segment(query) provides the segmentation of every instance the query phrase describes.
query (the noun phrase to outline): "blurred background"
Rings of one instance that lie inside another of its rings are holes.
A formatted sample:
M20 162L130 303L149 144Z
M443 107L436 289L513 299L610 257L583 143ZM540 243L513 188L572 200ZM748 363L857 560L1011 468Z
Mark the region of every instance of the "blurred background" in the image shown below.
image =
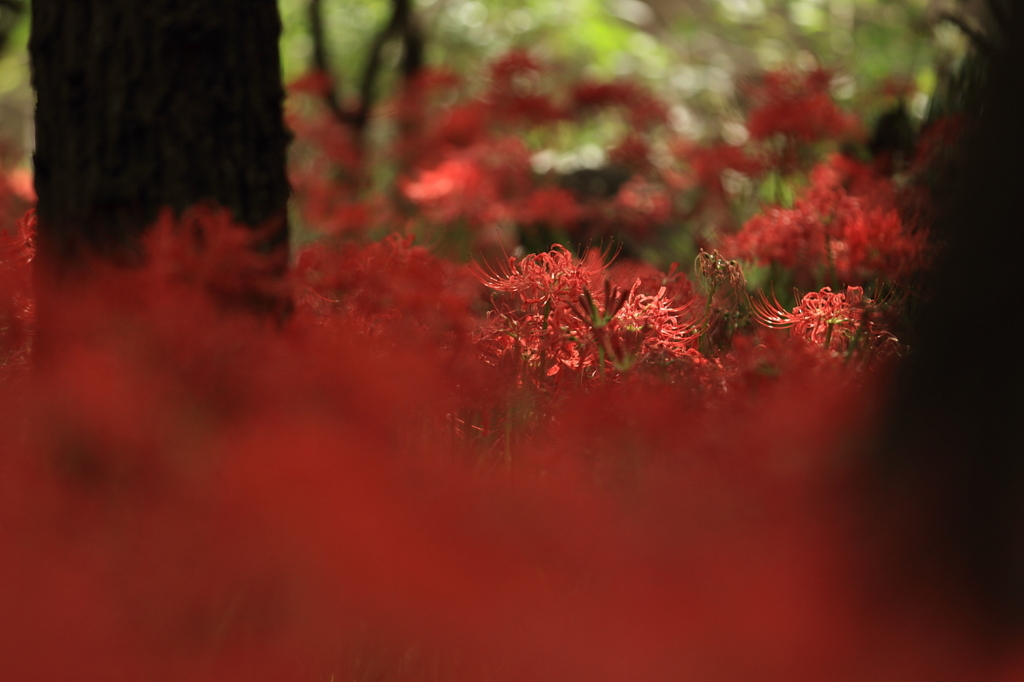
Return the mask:
M893 86L908 94L909 113L920 121L927 115L931 98L959 68L973 36L985 36L986 16L979 3L951 0L531 0L414 0L413 8L425 38L425 63L473 78L486 76L481 66L513 48L524 49L569 79L628 79L644 83L671 106L671 125L687 137L743 144L741 90L736 87L746 77L783 66L805 68L821 65L834 71L833 94L869 121L891 106ZM26 165L33 138L31 121L32 101L27 51L30 7L27 1L0 1L0 161L8 168ZM330 67L342 96L355 97L372 41L391 15L391 0L322 0L323 34ZM314 52L309 13L310 0L280 0L284 29L281 42L283 76L289 82L310 69ZM572 151L601 149L614 134L596 127L574 127L572 139L563 141L564 164L573 164ZM382 100L397 81L398 68L382 68L376 95ZM397 66L402 50L397 40L383 51L385 66ZM372 120L368 132L371 141L375 134Z
M520 48L568 73L599 80L622 78L641 81L675 106L672 121L697 137L728 133L730 120L738 119L736 81L764 70L820 65L835 71L834 94L861 111L884 108L881 84L895 78L906 82L911 89L912 112L921 119L943 73L956 69L969 40L951 17L971 15L971 8L925 0L564 0L416 0L415 7L427 39L426 62L464 74L510 49ZM332 69L350 84L358 79L371 39L390 13L388 0L324 0L323 8ZM285 27L282 46L284 76L290 80L308 67L313 49L307 22L307 0L282 0L280 5Z

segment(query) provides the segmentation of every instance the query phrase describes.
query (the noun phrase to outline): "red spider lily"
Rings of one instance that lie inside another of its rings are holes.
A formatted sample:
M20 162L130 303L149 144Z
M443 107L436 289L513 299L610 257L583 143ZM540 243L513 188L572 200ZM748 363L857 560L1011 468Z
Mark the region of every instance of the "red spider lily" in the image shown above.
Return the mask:
M410 345L429 341L449 347L459 346L475 325L471 309L473 301L479 296L479 286L467 268L439 258L424 247L413 245L413 238L393 234L383 240L365 245L347 244L335 248L323 242L306 247L298 255L293 277L298 293L298 314L325 324L344 327L358 334L378 339L402 339Z
M143 238L149 264L146 273L150 275L154 286L185 284L198 285L227 300L244 298L251 295L284 302L290 294L288 284L280 277L286 268L286 252L263 253L259 247L260 243L280 228L273 222L256 229L236 223L228 210L198 204L178 217L166 209Z
M877 278L892 281L911 275L925 266L929 258L928 232L904 221L897 210L897 193L891 182L849 162L840 162L838 155L828 163L817 166L811 174L812 185L801 192L792 208L771 208L751 218L737 234L724 237L718 247L730 256L761 264L777 264L790 270L799 282L806 284L827 282L831 277L843 284L863 284Z
M590 287L605 270L610 259L607 254L599 254L589 251L577 260L563 245L555 244L550 251L526 256L520 259L509 257L504 272L488 272L475 263L471 266L485 285L496 291L513 292L527 305L544 305L557 299L574 300Z
M145 680L391 679L742 680L876 679L888 669L910 679L975 679L964 661L974 641L940 605L926 602L922 616L872 597L878 557L853 539L860 486L859 433L870 439L883 372L860 371L862 363L899 349L884 316L891 302L855 286L812 289L791 311L763 294L750 299L738 256L790 267L796 279L902 277L920 267L927 243L903 209L904 190L845 156L817 165L793 207L770 209L695 263L700 295L684 274L591 251L576 258L566 247L469 266L443 259L404 232L469 226L477 238L513 224L584 230L612 226L629 242L673 221L678 205L665 169L646 159L664 113L640 87L622 83L577 88L567 110L621 107L634 130L609 155L635 173L613 197L576 197L530 170L527 143L563 137L527 129L559 115L539 65L521 51L494 64L487 93L460 103L450 81L425 79L376 114L395 117L397 163L373 177L398 178L392 191L379 191L356 171L357 151L328 119L305 118L293 173L301 217L326 237L300 250L287 279L252 251L253 234L209 207L163 220L148 236L149 259L136 270L103 269L81 297L52 301L83 331L13 391L4 370L26 364L31 328L30 288L31 216L0 240L0 627L5 679L64 679ZM723 169L756 177L774 161L753 151L723 145L680 153L674 190L700 189L694 213L720 198L716 227L747 210L721 187ZM826 72L776 81L775 131L760 143L806 145L829 134ZM275 323L217 304L217 293L252 289L251 279L291 295L294 311ZM979 652L983 679L995 679L990 647ZM370 244L358 237L403 230ZM788 112L790 94L810 110Z
M933 656L936 640L894 621L888 606L868 611L855 590L866 582L857 562L875 559L853 544L831 491L844 484L851 433L863 431L876 394L861 390L862 378L810 345L774 336L756 345L741 335L730 353L707 359L695 350L693 302L682 276L626 266L611 276L606 253L574 258L561 246L477 275L497 291L488 329L466 353L439 353L445 320L471 319L473 294L461 295L465 271L398 236L365 247L329 240L298 255L296 313L279 328L218 310L206 294L203 278L219 276L213 256L226 258L226 276L244 274L248 245L226 221L209 223L208 251L198 250L193 229L163 229L143 273L117 271L76 319L96 333L67 349L47 371L33 374L24 393L0 383L0 600L0 658L17 679L64 679L68 659L90 679L301 679L317 672L365 678L365 661L400 678L420 675L418 650L454 662L450 679L684 679L695 671L726 679L802 680L841 677L867 651L900 649L894 668ZM702 276L723 291L743 285L738 266L710 253L697 262ZM173 286L149 287L130 319L110 310L143 283L170 278ZM493 359L530 370L541 391L506 381ZM889 664L885 657L866 661L865 680ZM775 312L783 324L797 313Z
M473 268L482 282L494 291L512 294L511 300L498 306L489 314L487 324L477 333L477 340L484 351L496 361L507 358L522 362L524 367L534 369L546 376L553 376L563 368L581 369L593 364L593 358L581 351L587 331L581 327L581 318L570 309L599 278L607 266L607 256L589 252L578 260L563 246L555 244L550 251L521 258L510 257L502 273L489 272L475 263Z
M30 209L24 216L17 221L13 232L7 229L0 230L0 267L8 269L20 268L29 264L35 256L35 236L37 225L37 218L35 209Z
M577 261L563 247L555 246L549 252L511 260L504 275L489 274L477 268L481 280L493 290L515 294L510 304L496 307L478 338L486 353L496 359L507 357L520 358L526 366L539 370L544 377L554 376L564 369L579 371L592 368L602 377L608 370L625 371L644 361L667 363L682 359L693 350L700 325L692 311L694 300L691 296L679 306L669 295L664 283L652 294L640 293L645 281L635 276L629 289L619 289L605 274L605 258L589 256ZM604 298L592 293L600 280Z
M889 332L881 328L872 312L880 304L866 297L862 287L847 287L844 292L833 293L828 286L817 292L810 292L804 295L792 312L786 312L774 297L770 303L763 293L751 299L755 319L761 324L774 329L791 329L792 334L810 343L833 353L849 357L859 347L874 352L899 348L898 340Z
M639 294L642 281L638 279L623 300L614 319L616 326L609 338L609 343L614 354L616 369L627 369L640 359L653 358L664 360L675 360L692 354L701 328L701 319L695 313L696 298L691 298L680 305L667 294L667 288L663 285L655 295Z

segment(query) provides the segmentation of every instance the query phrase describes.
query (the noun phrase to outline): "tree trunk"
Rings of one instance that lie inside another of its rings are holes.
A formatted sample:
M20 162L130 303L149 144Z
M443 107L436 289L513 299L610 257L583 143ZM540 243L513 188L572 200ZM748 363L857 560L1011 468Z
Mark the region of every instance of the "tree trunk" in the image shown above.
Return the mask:
M278 41L281 27L276 0L33 0L30 48L33 83L37 92L35 169L40 262L46 268L64 269L89 252L130 262L137 253L139 235L164 206L179 212L196 203L209 202L230 209L236 220L251 226L279 225L259 247L267 251L287 248L285 151L289 135L284 128Z
M941 202L938 229L948 240L931 297L919 325L919 335L889 416L889 430L880 446L881 514L887 527L896 527L897 558L906 562L896 574L920 584L937 579L953 585L971 613L1002 636L1024 634L1024 359L1021 352L1020 286L1024 233L1021 229L1021 198L1024 187L1024 7L1018 6L1006 23L1005 48L993 54L979 101L971 103L972 128L956 174L957 186Z

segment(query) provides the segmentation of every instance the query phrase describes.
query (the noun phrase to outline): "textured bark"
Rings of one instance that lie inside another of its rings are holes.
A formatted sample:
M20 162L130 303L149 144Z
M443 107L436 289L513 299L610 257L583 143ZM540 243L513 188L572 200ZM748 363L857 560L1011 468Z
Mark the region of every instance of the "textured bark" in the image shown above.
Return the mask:
M130 261L140 234L164 206L179 211L204 200L230 209L238 221L255 226L278 222L263 248L284 248L287 242L286 207L288 188L284 159L288 137L284 126L278 45L280 21L275 0L33 0L30 48L33 83L37 91L35 168L41 258L60 265L72 262L88 250Z

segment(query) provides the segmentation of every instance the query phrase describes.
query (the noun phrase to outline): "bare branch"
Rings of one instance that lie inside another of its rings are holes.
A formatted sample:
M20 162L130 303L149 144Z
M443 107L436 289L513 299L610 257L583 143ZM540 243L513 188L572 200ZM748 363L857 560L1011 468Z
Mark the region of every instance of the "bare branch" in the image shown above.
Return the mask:
M331 72L323 24L322 0L310 0L308 8L308 19L313 47L312 52L313 68L321 74L328 82L328 87L324 95L325 102L333 114L341 121L347 124L351 123L351 115L343 109L338 93L337 84Z
M361 102L359 108L352 116L352 125L360 132L368 121L373 102L373 90L381 65L383 50L388 42L396 38L401 38L403 47L402 73L406 79L413 78L422 66L423 37L414 19L410 0L393 0L393 12L388 24L374 37L360 87Z
M368 122L373 104L373 90L381 68L384 48L392 39L401 38L403 49L401 69L404 78L408 80L415 76L422 68L424 38L414 17L410 0L393 0L393 12L388 22L371 43L366 64L360 83L360 101L356 109L350 111L342 105L337 82L331 73L323 22L322 0L310 0L308 8L308 18L313 45L312 66L326 78L329 86L324 96L327 105L336 118L344 124L352 127L358 138Z
M936 18L937 21L945 21L953 24L972 41L975 46L985 54L991 54L995 49L993 45L983 33L969 25L963 18L949 12L942 12Z

